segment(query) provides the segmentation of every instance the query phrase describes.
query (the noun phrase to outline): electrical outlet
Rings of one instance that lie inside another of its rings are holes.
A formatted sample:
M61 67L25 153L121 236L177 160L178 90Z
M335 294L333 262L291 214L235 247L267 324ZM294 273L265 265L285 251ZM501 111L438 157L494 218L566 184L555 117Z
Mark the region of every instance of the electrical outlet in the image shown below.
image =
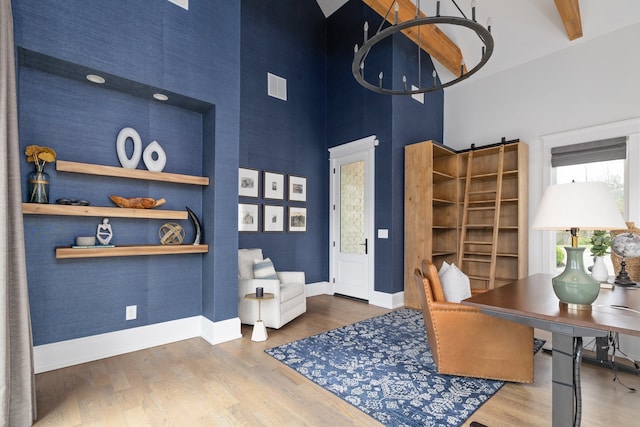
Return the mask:
M135 320L137 317L137 305L132 305L130 306L126 306L126 315L125 320Z

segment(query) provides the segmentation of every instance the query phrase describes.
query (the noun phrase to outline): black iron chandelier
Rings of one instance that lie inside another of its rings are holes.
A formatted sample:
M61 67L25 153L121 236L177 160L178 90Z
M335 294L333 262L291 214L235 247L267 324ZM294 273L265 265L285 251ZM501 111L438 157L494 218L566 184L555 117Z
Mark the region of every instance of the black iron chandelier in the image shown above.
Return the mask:
M415 0L416 6L415 18L404 22L398 22L398 4L396 0L392 0L385 16L384 16L377 31L372 37L368 38L368 22L364 23L364 39L362 47L354 46L354 58L352 64L352 73L358 83L369 90L379 93L393 95L413 95L435 91L458 83L473 75L485 65L493 53L494 41L491 31L491 23L489 19L486 29L476 21L476 1L472 0L471 6L472 18L468 19L455 0L451 0L462 16L444 16L440 14L440 1L436 1L436 16L425 17L421 14L420 0ZM480 61L472 68L468 70L463 58L460 64L459 74L447 82L441 82L434 68L430 79L423 81L422 76L421 49L420 27L427 25L435 25L444 24L465 27L474 31L482 43ZM397 33L410 28L415 28L418 34L417 41L418 54L417 67L417 84L408 85L406 76L402 76L402 82L397 82L402 89L394 89L390 79L385 79L382 71L378 72L365 73L365 61L374 46L383 40ZM388 18L395 4L395 21ZM390 26L384 27L385 22L390 22ZM373 78L372 82L364 77ZM392 86L385 87L385 83Z

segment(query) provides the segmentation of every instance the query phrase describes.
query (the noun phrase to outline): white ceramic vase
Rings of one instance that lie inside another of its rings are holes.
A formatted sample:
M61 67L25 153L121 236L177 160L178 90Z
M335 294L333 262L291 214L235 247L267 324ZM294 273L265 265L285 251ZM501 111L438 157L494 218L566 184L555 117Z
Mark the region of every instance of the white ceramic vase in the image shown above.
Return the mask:
M600 282L605 282L609 279L609 274L603 256L598 256L594 257L595 261L591 271L592 275L592 278Z

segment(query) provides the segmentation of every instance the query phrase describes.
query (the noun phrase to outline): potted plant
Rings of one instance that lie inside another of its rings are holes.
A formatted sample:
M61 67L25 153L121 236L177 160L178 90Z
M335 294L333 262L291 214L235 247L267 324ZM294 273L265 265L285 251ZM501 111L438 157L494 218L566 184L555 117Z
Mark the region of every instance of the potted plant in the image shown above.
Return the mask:
M601 282L607 281L609 274L603 258L608 252L612 240L610 235L607 231L601 230L595 230L590 240L592 245L590 251L594 258L594 264L591 270L593 278Z

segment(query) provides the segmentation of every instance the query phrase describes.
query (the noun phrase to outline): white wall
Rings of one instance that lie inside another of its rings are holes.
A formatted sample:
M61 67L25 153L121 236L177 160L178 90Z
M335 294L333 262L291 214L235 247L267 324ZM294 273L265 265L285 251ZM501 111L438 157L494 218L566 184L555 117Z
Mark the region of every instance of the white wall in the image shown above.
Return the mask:
M529 224L535 214L543 189L549 182L549 166L545 162L542 137L583 128L589 128L640 117L640 55L637 50L640 37L640 23L584 42L574 41L566 49L517 67L476 80L472 77L468 80L445 90L444 143L456 149L468 148L472 142L479 146L497 142L504 136L508 140L518 138L529 144ZM545 257L542 231L529 231L529 274L544 272L543 261ZM640 358L640 341L622 337L623 345L632 356ZM626 220L640 224L637 207L632 207ZM629 178L640 188L638 173ZM636 133L629 144L640 145L639 138ZM630 164L628 168L637 168L637 164Z
M545 183L542 147L542 136L636 117L640 117L640 59L637 43L640 38L640 23L622 29L582 43L574 42L566 49L517 67L477 80L473 78L445 90L444 143L456 149L468 148L472 142L479 146L497 142L504 136L507 140L519 138L529 144L530 160L529 222L533 219ZM541 232L532 231L530 235L529 256L529 273L542 272L541 253ZM639 224L639 218L627 218Z

